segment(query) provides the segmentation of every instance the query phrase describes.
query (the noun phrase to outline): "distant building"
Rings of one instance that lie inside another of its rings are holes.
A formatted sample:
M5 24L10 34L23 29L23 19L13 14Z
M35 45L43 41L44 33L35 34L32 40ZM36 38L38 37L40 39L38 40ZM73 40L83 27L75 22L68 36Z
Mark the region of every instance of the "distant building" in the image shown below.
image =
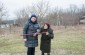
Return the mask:
M80 24L85 24L85 16L83 16L80 20Z
M5 20L1 22L0 23L0 28L5 28L10 27L10 26L15 24L15 20Z

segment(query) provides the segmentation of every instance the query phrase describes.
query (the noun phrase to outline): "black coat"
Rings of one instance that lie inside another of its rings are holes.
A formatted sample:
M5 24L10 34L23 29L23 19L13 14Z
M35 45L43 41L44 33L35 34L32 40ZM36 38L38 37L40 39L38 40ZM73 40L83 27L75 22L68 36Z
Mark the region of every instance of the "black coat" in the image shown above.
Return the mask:
M23 29L23 34L30 34L38 32L37 31L38 28L39 30L39 24L37 23L33 23L29 20L30 21L27 21ZM30 36L23 36L25 40L26 39L28 40L26 41L25 42L25 46L28 47L37 47L38 45L38 36L37 38L38 35L34 37L33 35L28 35Z
M52 40L54 36L53 31L50 27L48 30L43 30L45 29L41 28L41 32L49 32L49 35L44 34L46 33L42 34L41 38L40 49L42 52L46 53L50 53L51 49L51 38Z

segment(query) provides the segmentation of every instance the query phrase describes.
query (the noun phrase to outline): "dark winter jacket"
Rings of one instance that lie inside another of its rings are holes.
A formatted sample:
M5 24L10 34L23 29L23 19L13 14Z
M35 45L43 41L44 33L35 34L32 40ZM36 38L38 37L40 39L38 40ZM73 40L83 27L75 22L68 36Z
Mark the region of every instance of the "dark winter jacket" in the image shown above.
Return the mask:
M44 32L49 32L49 35L44 34L46 33L42 34L41 38L40 49L42 52L46 53L50 53L51 49L51 38L52 40L54 36L53 31L50 27L48 30L46 30L42 28L41 29L41 33Z
M34 15L32 15L28 21L26 23L23 29L23 34L29 34L36 33L38 31L36 30L40 28L38 22L37 24L37 20L36 22L32 22L31 19L33 17L34 17L38 18ZM38 37L37 36L39 35L33 36L34 35L30 35L28 36L23 36L24 39L27 39L27 41L25 41L25 46L28 47L37 47L38 45Z

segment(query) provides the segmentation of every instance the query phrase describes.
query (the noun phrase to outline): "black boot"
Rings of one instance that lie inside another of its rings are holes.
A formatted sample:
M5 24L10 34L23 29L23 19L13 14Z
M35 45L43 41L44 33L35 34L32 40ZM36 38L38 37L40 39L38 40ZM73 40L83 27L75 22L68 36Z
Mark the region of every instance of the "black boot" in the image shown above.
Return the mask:
M47 53L47 55L50 55L50 53Z
M44 52L42 52L42 55L44 55Z

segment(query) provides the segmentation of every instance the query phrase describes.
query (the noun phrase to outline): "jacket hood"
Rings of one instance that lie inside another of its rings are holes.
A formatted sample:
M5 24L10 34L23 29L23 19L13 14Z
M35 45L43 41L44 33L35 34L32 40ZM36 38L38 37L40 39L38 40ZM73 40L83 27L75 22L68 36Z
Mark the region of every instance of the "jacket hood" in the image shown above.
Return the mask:
M29 20L31 23L36 24L37 22L37 16L33 14L33 16L32 14ZM31 18L34 17L36 18L36 21L34 22L31 21Z

